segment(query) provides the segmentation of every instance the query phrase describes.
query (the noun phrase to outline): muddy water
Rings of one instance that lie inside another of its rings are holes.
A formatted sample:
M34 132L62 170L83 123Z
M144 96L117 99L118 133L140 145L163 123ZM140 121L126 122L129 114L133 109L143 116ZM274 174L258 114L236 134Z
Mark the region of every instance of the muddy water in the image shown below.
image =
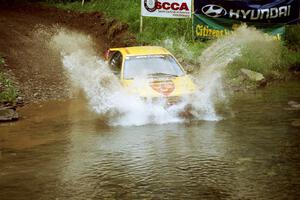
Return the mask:
M0 124L0 200L13 199L298 199L300 192L300 129L290 125L293 120L300 117L300 112L287 109L287 102L291 100L300 101L300 87L298 82L285 84L249 94L237 94L230 99L231 116L222 121L216 122L193 122L186 124L152 125L136 127L110 127L105 124L105 119L101 119L87 110L85 102L79 100L60 102L51 102L23 107L21 112L24 117L20 122Z

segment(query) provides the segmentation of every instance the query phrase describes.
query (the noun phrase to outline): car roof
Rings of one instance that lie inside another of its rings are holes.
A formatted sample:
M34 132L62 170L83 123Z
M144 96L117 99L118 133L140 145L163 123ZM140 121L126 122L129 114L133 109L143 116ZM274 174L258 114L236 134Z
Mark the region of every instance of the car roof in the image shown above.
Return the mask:
M108 49L111 51L119 51L121 52L123 56L131 56L148 55L166 54L171 54L169 51L162 47L156 46L134 46L136 47L131 47L113 48Z

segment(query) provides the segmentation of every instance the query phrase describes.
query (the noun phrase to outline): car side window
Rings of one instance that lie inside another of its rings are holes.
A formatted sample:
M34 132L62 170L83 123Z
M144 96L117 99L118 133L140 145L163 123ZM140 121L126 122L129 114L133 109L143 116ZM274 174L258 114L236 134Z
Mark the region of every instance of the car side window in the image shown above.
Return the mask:
M117 52L113 53L113 54L109 62L110 67L112 71L115 75L120 75L121 71L122 64L122 60L123 58L121 53L120 52Z

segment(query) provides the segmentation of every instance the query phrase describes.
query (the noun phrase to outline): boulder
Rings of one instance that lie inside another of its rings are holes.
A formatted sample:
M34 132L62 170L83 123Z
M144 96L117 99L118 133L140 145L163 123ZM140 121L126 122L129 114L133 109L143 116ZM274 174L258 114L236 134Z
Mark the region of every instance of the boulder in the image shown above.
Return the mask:
M0 122L4 122L17 120L19 118L18 114L14 108L4 107L5 108L0 108Z
M264 78L263 74L250 70L244 68L240 69L240 70L242 74L243 75L248 79L252 81L259 82L263 81L264 79L265 81L265 76Z

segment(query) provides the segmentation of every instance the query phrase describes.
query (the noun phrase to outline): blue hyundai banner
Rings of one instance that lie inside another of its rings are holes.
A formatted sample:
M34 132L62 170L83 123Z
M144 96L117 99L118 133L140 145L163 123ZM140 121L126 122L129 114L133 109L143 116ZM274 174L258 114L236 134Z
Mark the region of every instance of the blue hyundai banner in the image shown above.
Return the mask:
M208 38L221 36L230 33L232 29L242 23L246 23L250 26L254 26L274 35L279 39L283 33L285 24L293 24L299 22L299 0L227 0L194 0L194 7L195 12L194 19L194 28L196 37Z

